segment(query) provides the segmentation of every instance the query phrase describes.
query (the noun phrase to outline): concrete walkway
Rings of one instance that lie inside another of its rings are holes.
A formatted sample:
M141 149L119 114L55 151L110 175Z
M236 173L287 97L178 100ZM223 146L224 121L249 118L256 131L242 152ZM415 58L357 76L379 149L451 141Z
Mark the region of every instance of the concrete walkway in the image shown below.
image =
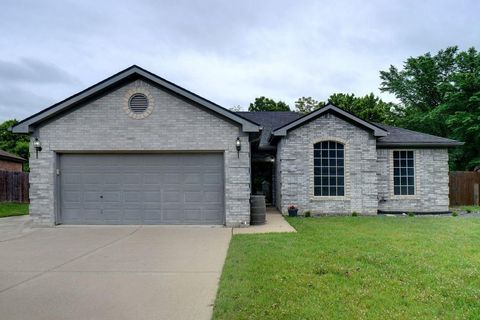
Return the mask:
M0 242L0 319L83 319L116 319L211 319L213 305L231 234L231 229L220 227L124 226L83 226L75 227L36 228ZM1 225L9 223L2 219ZM7 230L11 225L2 229Z
M251 226L247 228L233 228L233 234L244 234L267 233L290 232L297 232L284 218L279 211L275 208L270 207L267 208L266 223L263 225Z

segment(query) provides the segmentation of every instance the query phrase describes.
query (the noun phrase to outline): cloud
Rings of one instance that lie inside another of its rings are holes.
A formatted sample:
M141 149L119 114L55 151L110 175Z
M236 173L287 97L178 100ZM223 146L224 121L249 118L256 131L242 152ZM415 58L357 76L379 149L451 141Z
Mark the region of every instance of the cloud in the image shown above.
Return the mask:
M52 64L43 62L32 58L22 58L16 62L0 60L0 81L18 83L20 82L27 83L68 84L75 84L79 82L77 78L74 77L62 69Z
M15 118L19 120L31 116L33 107L39 108L46 107L54 103L54 99L50 98L46 96L38 95L28 90L23 89L14 85L10 85L6 86L0 86L0 119L5 120Z
M472 0L452 1L359 1L355 0L295 1L291 0L241 1L206 0L200 1L175 0L113 1L41 1L5 0L0 11L0 45L2 56L0 63L0 88L16 93L7 98L0 96L0 120L13 117L21 118L47 107L49 103L61 100L133 64L137 64L155 73L226 107L237 105L245 106L257 96L264 95L292 104L299 97L308 95L324 101L333 92L352 92L360 96L372 92L388 100L393 97L379 91L379 71L387 69L390 64L400 66L408 57L436 51L450 45L459 45L462 50L472 46L480 47L480 23L476 15L480 10L480 2Z

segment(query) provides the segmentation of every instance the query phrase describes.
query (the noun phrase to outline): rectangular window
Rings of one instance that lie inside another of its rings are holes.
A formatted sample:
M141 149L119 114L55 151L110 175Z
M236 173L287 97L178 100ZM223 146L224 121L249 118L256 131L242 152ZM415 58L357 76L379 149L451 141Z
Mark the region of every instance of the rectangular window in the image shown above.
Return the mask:
M414 151L393 151L393 177L394 195L415 195L414 158Z
M325 141L314 144L314 196L344 196L345 191L344 184L344 145L334 141Z

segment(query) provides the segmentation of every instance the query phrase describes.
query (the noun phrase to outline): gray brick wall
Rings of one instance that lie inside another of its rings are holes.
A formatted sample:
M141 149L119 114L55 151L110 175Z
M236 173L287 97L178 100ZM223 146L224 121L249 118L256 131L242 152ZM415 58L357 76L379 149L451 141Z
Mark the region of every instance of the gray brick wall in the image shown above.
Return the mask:
M293 204L299 206L299 212L309 210L316 214L350 214L354 211L369 215L377 213L377 173L376 162L377 158L376 141L372 134L349 123L331 114L327 114L289 132L287 137L281 142L277 155L277 173L282 174L277 186L281 192L281 196L277 197L277 205L282 212L286 212L288 204ZM313 193L313 144L323 140L335 140L345 143L345 185L346 191L344 197L315 197Z
M42 143L43 149L36 160L32 148L30 164L31 201L30 213L37 225L54 225L54 213L57 206L54 202L55 184L56 153L72 151L181 151L224 151L226 222L228 226L238 226L245 222L249 223L250 210L249 206L250 186L250 153L248 139L248 134L242 132L238 126L151 85L142 81L137 80L79 108L47 123L38 128L36 134ZM153 97L154 103L153 112L148 117L139 120L130 118L124 110L125 98L130 90L137 88L148 91ZM242 141L242 150L238 159L235 142L238 135Z
M414 150L415 158L415 195L411 196L395 196L393 193L393 156L392 149L377 149L378 160L377 158L379 193L379 210L389 211L440 212L448 211L449 207L449 200L448 196L449 190L448 184L449 180L448 173L448 151L445 149L409 149Z

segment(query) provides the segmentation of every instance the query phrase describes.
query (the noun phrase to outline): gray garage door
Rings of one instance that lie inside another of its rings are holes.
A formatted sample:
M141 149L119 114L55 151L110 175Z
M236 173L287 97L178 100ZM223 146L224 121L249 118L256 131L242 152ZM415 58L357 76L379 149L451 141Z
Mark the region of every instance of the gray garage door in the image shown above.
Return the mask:
M60 223L67 224L224 224L224 213L223 158L222 154L76 154L65 154L60 156L60 200L61 204Z

